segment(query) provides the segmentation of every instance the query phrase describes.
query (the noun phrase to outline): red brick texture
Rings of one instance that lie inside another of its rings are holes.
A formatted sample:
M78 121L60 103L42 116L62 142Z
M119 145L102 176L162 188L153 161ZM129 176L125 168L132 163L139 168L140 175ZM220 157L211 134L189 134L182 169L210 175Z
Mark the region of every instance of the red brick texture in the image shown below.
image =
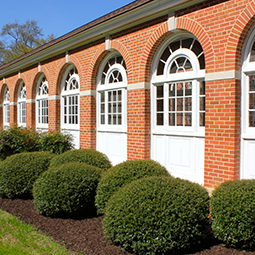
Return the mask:
M0 78L1 103L3 96L3 87L7 85L10 92L10 124L17 123L17 106L12 104L17 102L17 92L21 79L25 82L27 93L27 99L31 101L27 105L27 127L35 127L35 103L34 103L37 81L42 72L46 77L49 84L49 95L52 99L49 103L49 129L52 130L61 128L60 117L60 101L61 83L65 70L69 64L75 65L78 71L80 79L80 91L91 91L80 97L80 148L96 148L96 101L95 94L97 82L98 71L103 59L113 50L119 52L124 58L127 68L128 85L127 114L127 145L128 159L150 159L151 147L151 120L150 89L146 88L130 90L129 86L133 84L146 84L150 82L151 76L151 68L155 54L164 41L180 31L185 31L197 37L204 50L206 66L206 74L228 71L241 71L241 57L243 45L255 21L255 0L210 0L175 13L177 28L169 32L168 23L168 16L160 17L117 33L110 35L111 49L106 50L106 44L103 38L87 45L69 51L67 56L63 54L38 62L38 65L29 67L24 70ZM209 188L214 188L224 181L239 178L240 165L241 81L232 77L231 79L211 81L206 81L206 105L204 185Z

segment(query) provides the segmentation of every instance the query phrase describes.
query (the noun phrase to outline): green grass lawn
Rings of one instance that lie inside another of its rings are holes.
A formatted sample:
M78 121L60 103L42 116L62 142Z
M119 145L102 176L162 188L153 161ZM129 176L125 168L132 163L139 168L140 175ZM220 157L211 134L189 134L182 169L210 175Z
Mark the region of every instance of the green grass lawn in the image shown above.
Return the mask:
M51 240L51 238L44 235L36 231L36 229L30 225L27 224L20 221L15 217L12 216L6 212L0 209L0 255L25 255L32 254L30 255L38 254L42 254L46 255L51 254L58 255L67 255L69 254L66 249Z

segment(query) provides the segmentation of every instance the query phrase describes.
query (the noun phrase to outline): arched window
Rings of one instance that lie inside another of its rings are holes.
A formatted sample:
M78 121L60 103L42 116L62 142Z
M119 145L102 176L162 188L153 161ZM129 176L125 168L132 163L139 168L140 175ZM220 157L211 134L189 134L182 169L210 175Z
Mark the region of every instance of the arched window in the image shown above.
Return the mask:
M18 125L21 126L26 126L26 87L23 81L22 81L19 87L18 94Z
M75 148L79 149L80 139L79 131L80 125L80 88L80 81L79 77L78 72L75 66L70 65L65 74L62 82L61 101L61 126L62 130L65 130L72 134L74 139Z
M248 36L243 48L243 52L242 56L243 58L242 71L242 104L241 102L242 110L242 114L241 118L242 122L241 131L241 153L240 176L241 178L248 179L255 178L255 167L254 169L255 161L254 155L255 145L255 28L253 28Z
M39 80L38 83L36 94L36 127L40 129L48 129L48 105L48 83L46 78L45 75L42 75Z
M174 176L191 180L203 184L204 180L204 157L205 115L205 59L203 49L197 39L191 35L184 34L172 38L164 43L155 56L152 68L151 87L151 124L151 139L151 157L166 167L170 173Z
M9 90L7 86L6 87L4 91L3 104L3 122L4 126L9 126L10 122L10 111L9 107L10 103Z
M97 149L108 156L113 165L117 164L126 160L127 158L127 75L125 62L123 58L119 53L113 52L104 60L99 70L97 90Z
M98 116L99 126L110 130L119 129L125 129L126 122L124 116L125 112L126 90L127 84L126 71L126 67L125 62L122 56L114 56L108 60L104 67L97 89L98 93L98 99L100 112Z
M194 38L190 38L182 37L167 44L161 53L156 66L152 80L154 92L154 105L155 109L154 128L156 129L164 126L166 130L176 129L177 127L182 130L194 129L205 126L205 87L204 76L205 62L203 50L199 42ZM199 108L195 106L199 104Z

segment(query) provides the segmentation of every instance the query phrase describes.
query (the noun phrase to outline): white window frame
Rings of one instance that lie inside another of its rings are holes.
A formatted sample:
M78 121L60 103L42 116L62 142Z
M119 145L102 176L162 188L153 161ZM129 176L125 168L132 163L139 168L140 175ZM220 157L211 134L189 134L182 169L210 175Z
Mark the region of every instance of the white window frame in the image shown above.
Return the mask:
M4 91L3 104L3 125L6 126L10 126L10 103L9 90L7 86L6 86Z
M78 73L76 68L74 65L70 65L67 69L63 77L61 89L61 128L64 129L75 130L79 130L80 128L80 81ZM65 116L64 111L65 113L64 107L67 107L67 118L68 120L71 114L70 111L69 99L74 98L72 97L77 96L77 101L78 99L77 105L78 107L77 112L78 110L77 122L79 123L75 124L69 123L65 123L65 119L64 121ZM78 89L70 89L71 84L75 79L78 83ZM77 73L70 74L70 73L72 69L76 70ZM65 106L65 97L67 99L67 103ZM64 88L67 86L67 89Z
M185 48L180 48L174 51L168 58L165 64L164 71L163 75L157 75L157 69L159 60L164 51L172 41L174 42L178 38L183 37L180 35L169 40L163 44L161 48L158 52L155 57L154 65L152 67L153 73L152 71L151 88L152 93L151 100L151 112L152 120L151 125L153 134L167 134L193 136L195 135L201 137L205 137L205 127L199 125L199 98L201 97L199 93L199 84L205 80L205 70L201 70L199 62L197 57L194 52L189 49ZM168 126L168 85L172 83L185 82L192 82L192 126ZM163 85L164 89L164 122L162 126L156 125L156 86ZM192 71L181 73L170 74L169 69L174 60L180 57L186 57L190 62L192 66ZM186 37L192 38L191 36L183 35Z
M23 80L20 84L19 86L18 95L18 101L17 99L18 107L18 126L21 126L26 127L26 87Z
M241 102L242 110L242 125L241 129L242 133L241 137L245 139L248 137L250 139L255 139L255 127L249 127L249 116L248 112L249 108L249 76L255 75L255 60L254 62L250 62L250 58L252 46L255 41L255 30L254 28L248 37L248 39L244 46L243 58L242 73L242 80L241 84L242 88L242 104Z
M101 85L101 80L103 71L109 60L115 57L121 57L121 55L114 53L112 53L104 60L99 70L98 82L97 89L97 131L116 132L127 132L127 114L126 116L127 110L127 74L126 70L122 64L116 63L110 66L105 76L105 83ZM108 93L113 91L121 91L121 124L108 124L107 115L109 114L108 103ZM101 124L101 114L100 116L101 110L101 93L104 93L105 97L105 124ZM110 76L114 71L118 71L122 77L122 81L114 83L109 83Z
M43 102L47 101L47 106L49 102L48 99L48 82L46 79L45 75L41 75L40 79L38 81L36 92L36 128L41 129L48 129L48 120L47 123L43 123L43 121L42 117L45 116L48 118L49 107L46 107L47 115L43 115L42 101ZM47 94L42 94L42 93L41 89L45 88L47 89Z

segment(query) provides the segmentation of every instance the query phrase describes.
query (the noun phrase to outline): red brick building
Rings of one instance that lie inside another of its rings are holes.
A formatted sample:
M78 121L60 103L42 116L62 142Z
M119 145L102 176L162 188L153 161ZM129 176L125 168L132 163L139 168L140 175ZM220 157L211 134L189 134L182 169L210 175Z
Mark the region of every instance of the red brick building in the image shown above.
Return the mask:
M73 31L11 62L0 67L0 117L1 125L6 126L16 123L21 126L34 127L40 130L62 129L72 133L77 148L93 148L105 153L114 164L129 159L153 159L166 166L170 173L176 176L198 182L210 189L227 180L255 177L255 76L255 0L137 0Z

